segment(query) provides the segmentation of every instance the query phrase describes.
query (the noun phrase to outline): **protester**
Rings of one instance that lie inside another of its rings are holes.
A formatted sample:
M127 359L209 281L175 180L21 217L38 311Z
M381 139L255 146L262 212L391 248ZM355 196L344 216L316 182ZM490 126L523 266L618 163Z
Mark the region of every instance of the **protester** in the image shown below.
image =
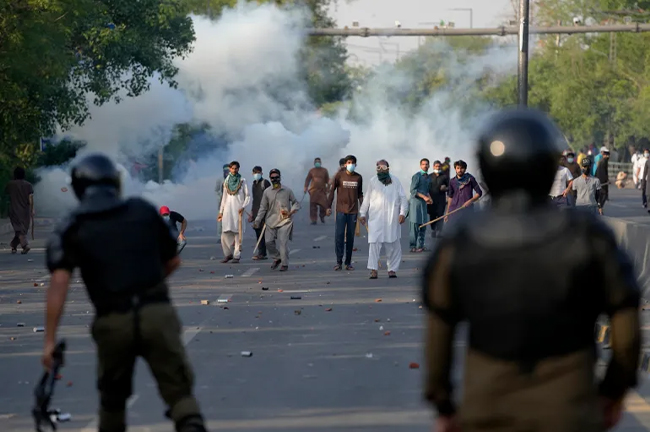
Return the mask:
M178 251L179 255L186 245L186 238L184 234L187 227L187 222L185 218L179 213L174 211L170 211L169 207L165 206L161 206L159 210L161 216L169 228L173 236L177 239ZM181 223L181 227L180 232L178 229L177 223Z
M387 268L389 278L397 278L396 273L399 269L402 255L400 242L401 236L401 225L405 221L408 208L408 200L405 192L398 178L390 174L388 161L380 160L377 164L377 175L372 177L359 213L360 222L363 226L367 223L369 250L368 269L371 270L370 279L378 279L378 266L382 245L385 249L387 258Z
M330 179L328 171L326 168L322 167L321 158L315 158L314 163L314 168L310 169L306 178L304 188L304 193L309 193L310 199L310 218L312 226L317 224L317 217L320 217L321 222L325 224L325 219L327 204L327 197Z
M224 181L228 176L230 171L229 168L229 164L224 164L222 168L223 170L223 178L218 177L216 183L215 190L217 198L217 208L221 209L221 203L223 195L224 185ZM219 221L217 221L217 232L220 237L222 233L222 223Z
M241 255L241 249L242 237L245 231L245 225L243 222L243 212L250 202L250 196L246 181L239 173L240 164L236 161L229 163L229 174L224 182L224 193L220 208L218 219L223 225L223 231L221 237L221 242L224 255L224 259L220 262L226 263L232 260L232 263L239 263Z
M444 215L447 203L447 193L449 186L449 178L448 174L443 173L441 162L436 160L433 164L433 175L430 176L429 196L431 197L432 203L427 206L427 210L430 221L441 218ZM440 220L430 225L432 233L432 237L435 238L441 235L444 221L441 219Z
M262 167L258 166L253 167L253 177L254 179L252 187L252 205L251 214L249 215L248 222L252 223L257 217L264 191L271 186L271 183L263 177ZM259 244L256 255L253 256L253 260L267 260L267 252L265 238L265 236L261 234L263 229L261 225L260 227L255 228L256 237ZM261 220L263 226L265 221Z
M586 158L582 162L581 175L573 180L572 185L572 189L577 193L576 206L579 209L584 209L594 213L600 213L602 216L602 207L600 203L599 196L602 192L601 190L602 186L598 178L591 175L591 167L592 163L590 159Z
M609 187L609 177L608 172L609 168L608 164L610 159L610 153L607 149L603 149L602 153L602 157L598 164L596 171L595 176L599 181L601 186L601 189L598 195L598 206L599 212L602 216L604 209L605 204L609 199L608 189Z
M288 270L289 262L289 250L288 243L292 240L293 226L292 216L300 209L300 205L291 189L281 184L281 172L277 169L272 169L269 174L272 186L264 191L259 211L254 222L254 227L258 229L261 227L262 221L266 220L265 236L267 247L274 260L271 268L275 269L281 264L280 271L284 272Z
M634 181L635 186L642 190L642 206L647 209L646 181L646 177L647 163L650 158L650 142L646 138L642 138L639 142L639 145L643 144L648 146L643 147L643 153L639 155L633 164L633 176L635 176Z
M573 176L569 170L564 165L566 162L564 157L560 157L556 173L555 179L549 192L549 196L554 204L559 208L567 208L570 204L567 198L571 190ZM581 163L584 162L584 158Z
M638 174L643 165L645 165L645 161L639 161L643 157L642 148L638 142L634 153L631 157L633 181L635 188L641 188L640 182L643 177ZM643 150L646 148L643 146Z
M444 174L448 176L449 177L451 177L450 171L451 161L449 157L445 157L441 168L442 170L442 174Z
M625 251L618 247L613 234L605 224L591 214L577 211L559 211L548 203L547 196L557 169L559 131L544 114L526 109L502 113L488 124L478 140L478 157L482 172L493 196L492 207L458 222L453 232L441 240L426 269L423 286L423 304L427 308L425 398L437 409L436 432L521 431L556 432L600 432L613 427L620 420L627 391L636 386L641 340L639 312L640 290L633 267ZM611 319L612 353L604 378L596 379L597 356L593 330L600 314L607 314ZM470 335L465 353L461 406L457 413L457 385L453 375L456 331L460 325Z
M426 227L419 227L428 221L427 205L434 204L429 194L430 180L428 173L430 162L425 158L420 160L420 170L412 176L410 188L409 223L409 234L410 252L423 252L425 249L425 241Z
M461 208L470 208L476 201L480 199L483 193L477 181L471 174L467 173L467 162L460 160L454 163L456 175L450 182L447 201L448 201L447 214L455 211ZM448 222L450 216L446 216L444 220Z
M16 254L18 245L22 248L21 254L26 254L31 250L27 239L27 235L35 214L33 196L34 192L33 185L25 180L25 170L21 167L16 167L14 171L14 179L8 182L5 189L5 194L8 195L10 203L9 208L9 218L14 234L14 236L10 243L11 251L12 254Z
M576 161L579 166L581 165L583 159L587 157L586 151L584 148L580 150Z
M609 156L609 150L604 146L600 148L599 152L594 158L592 168L592 172L591 174L595 176L596 174L596 170L598 166L599 163L604 156L606 152Z
M334 193L337 193L336 211L335 250L337 263L333 270L340 271L343 267L343 262L344 244L345 246L345 270L355 270L351 264L353 248L354 248L354 236L359 208L359 204L363 201L362 182L362 176L355 172L357 159L354 155L350 155L345 158L345 171L339 171L334 178L333 185L328 200L327 216L331 216L334 197Z

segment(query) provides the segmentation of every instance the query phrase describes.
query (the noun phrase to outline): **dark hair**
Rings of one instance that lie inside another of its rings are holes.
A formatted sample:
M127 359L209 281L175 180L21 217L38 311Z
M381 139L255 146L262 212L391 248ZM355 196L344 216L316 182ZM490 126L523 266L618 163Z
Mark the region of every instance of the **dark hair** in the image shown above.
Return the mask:
M357 160L355 156L353 155L349 155L345 157L345 162L347 165L347 162L351 162L355 164L357 163Z
M345 158L341 158L339 161L339 166L341 166L345 165L346 161L346 159Z
M430 164L430 163L429 159L425 158L423 158L420 160L420 164L425 161L429 164Z
M320 157L316 157L314 160L314 162L318 161L322 161Z
M459 161L454 162L454 168L459 167L459 166L464 169L467 169L467 164L466 162L462 160L457 160Z
M24 180L25 178L25 169L21 167L16 167L14 171L14 179L19 180Z
M255 173L261 173L262 171L262 167L260 166L256 166L251 170Z
M269 172L269 176L270 176L274 174L279 174L277 175L281 176L281 173L279 169L275 168L273 169Z
M440 164L438 165L442 165L441 161L439 160L435 160L433 163L433 165Z
M231 168L235 166L238 168L240 168L240 166L239 162L235 161L233 161L229 164L229 168Z
M575 153L573 152L569 152L565 155L568 157L568 156L572 156L575 157Z
M380 165L381 162L386 163L384 164L388 167L390 167L389 162L384 159L380 159L382 160L377 161L376 166Z

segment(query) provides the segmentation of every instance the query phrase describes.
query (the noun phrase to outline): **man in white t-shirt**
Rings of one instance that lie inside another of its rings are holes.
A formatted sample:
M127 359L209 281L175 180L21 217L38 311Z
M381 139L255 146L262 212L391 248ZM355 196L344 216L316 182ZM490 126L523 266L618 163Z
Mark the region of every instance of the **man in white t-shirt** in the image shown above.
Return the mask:
M570 193L572 185L573 177L569 169L562 165L564 161L564 156L562 156L559 162L554 182L549 193L549 195L553 203L559 208L565 208L569 207L569 202L566 196Z
M641 165L639 160L643 157L641 151L643 149L637 148L635 152L631 157L631 162L633 166L632 172L633 176L633 182L636 188L640 188L640 182L643 178L639 176L639 169Z

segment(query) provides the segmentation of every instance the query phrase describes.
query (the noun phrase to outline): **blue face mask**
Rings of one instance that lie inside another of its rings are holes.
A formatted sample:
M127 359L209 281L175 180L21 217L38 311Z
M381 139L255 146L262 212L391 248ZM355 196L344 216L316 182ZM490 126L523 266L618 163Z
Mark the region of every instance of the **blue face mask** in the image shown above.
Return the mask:
M351 173L353 173L355 171L356 165L354 164L347 164L346 167L347 171Z
M254 180L257 181L261 180L262 179L262 175L259 173L257 173L253 175Z
M321 163L319 162L317 162L313 165L317 168L320 168L321 167Z
M163 215L162 217L165 222L168 222L170 220L170 216L168 215Z

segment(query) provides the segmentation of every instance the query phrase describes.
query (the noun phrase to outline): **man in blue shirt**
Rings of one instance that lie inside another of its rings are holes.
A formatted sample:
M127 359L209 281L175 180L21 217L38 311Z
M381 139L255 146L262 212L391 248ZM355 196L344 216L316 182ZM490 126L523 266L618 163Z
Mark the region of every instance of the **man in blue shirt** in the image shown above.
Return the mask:
M423 252L425 249L425 239L426 227L420 228L420 226L428 221L428 217L427 204L434 204L429 194L430 180L428 173L430 162L425 158L420 161L420 171L413 175L410 188L409 222L410 232L410 252Z

